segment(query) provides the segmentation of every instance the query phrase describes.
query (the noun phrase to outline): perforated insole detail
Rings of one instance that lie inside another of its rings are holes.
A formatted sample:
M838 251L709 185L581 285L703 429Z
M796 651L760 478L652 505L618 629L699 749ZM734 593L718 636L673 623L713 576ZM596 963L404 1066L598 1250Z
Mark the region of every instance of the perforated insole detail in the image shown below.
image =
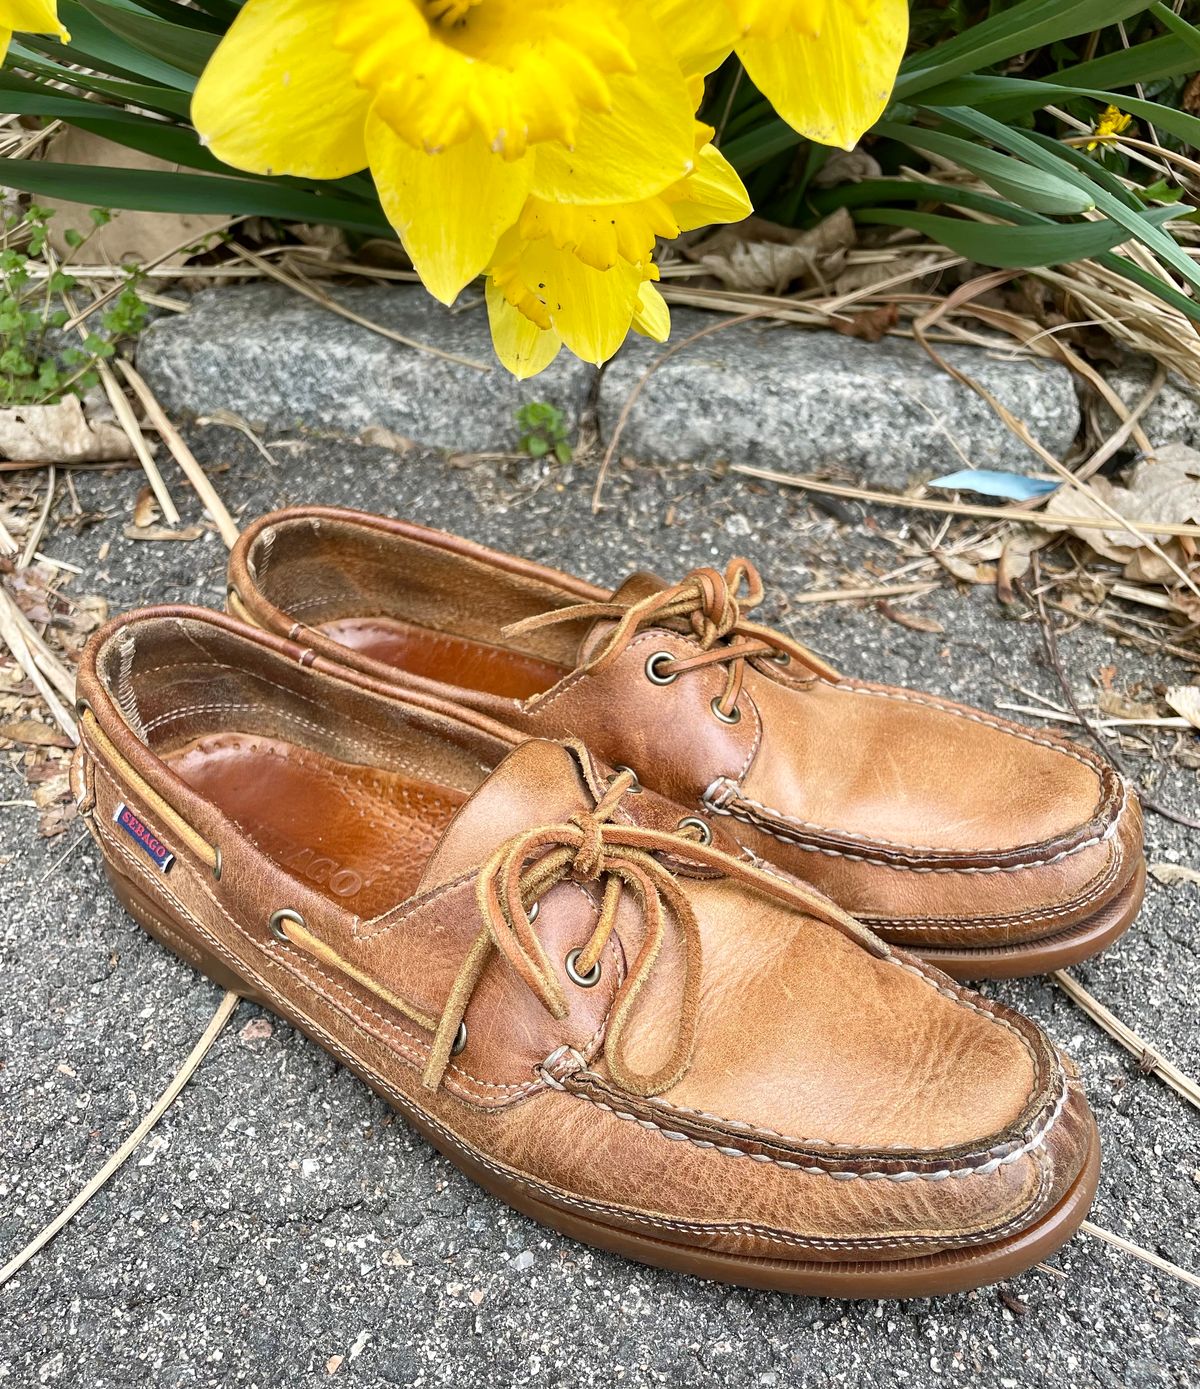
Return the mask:
M342 762L309 748L283 740L233 731L204 736L165 757L174 771L199 794L215 803L258 847L288 873L364 919L383 913L414 894L426 862L445 828L467 796L463 792L402 773Z
M386 617L353 617L317 624L317 629L334 641L365 656L411 674L506 698L525 699L549 689L567 673L567 667L491 644Z

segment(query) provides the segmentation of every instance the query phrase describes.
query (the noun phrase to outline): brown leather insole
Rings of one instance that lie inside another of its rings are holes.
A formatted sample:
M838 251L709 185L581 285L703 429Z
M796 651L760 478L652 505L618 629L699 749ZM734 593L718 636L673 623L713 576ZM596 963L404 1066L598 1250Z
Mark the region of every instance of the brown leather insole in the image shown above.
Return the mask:
M260 735L230 731L205 736L165 756L174 771L199 794L215 803L282 869L360 917L371 919L413 895L427 861L447 824L467 797L463 792L402 773L342 762L304 746Z
M342 645L369 658L422 677L507 698L524 699L548 690L566 674L568 668L534 657L483 642L381 616L344 618L317 624L316 630Z

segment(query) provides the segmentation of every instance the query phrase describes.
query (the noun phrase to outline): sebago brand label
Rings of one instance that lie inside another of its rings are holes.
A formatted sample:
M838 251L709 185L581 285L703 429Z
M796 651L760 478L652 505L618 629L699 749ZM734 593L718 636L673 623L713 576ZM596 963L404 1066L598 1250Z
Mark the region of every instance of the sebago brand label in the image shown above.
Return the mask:
M166 872L174 861L174 855L144 823L123 803L118 806L114 815L114 822L130 836L162 872Z

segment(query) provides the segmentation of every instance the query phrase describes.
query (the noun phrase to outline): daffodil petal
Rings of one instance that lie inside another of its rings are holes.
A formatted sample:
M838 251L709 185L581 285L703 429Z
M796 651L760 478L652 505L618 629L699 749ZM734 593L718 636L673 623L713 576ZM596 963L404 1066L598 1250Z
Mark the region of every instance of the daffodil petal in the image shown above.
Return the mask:
M366 140L371 169L385 214L397 231L426 288L443 303L451 303L463 287L488 267L501 233L517 219L526 198L532 170L529 158L509 162L491 151L480 136L474 136L437 154L427 154L408 145L373 109L367 121Z
M650 0L648 9L657 23L668 46L687 77L704 76L716 69L732 51L740 30L730 9L722 0L711 0L698 4L693 0Z
M639 334L661 343L669 338L671 325L669 308L658 289L648 281L644 281L640 287L633 319L633 327Z
M833 0L825 6L818 35L811 36L792 29L775 38L749 37L739 41L736 50L752 80L768 98L779 115L801 134L819 143L852 149L861 135L874 123L887 105L908 35L908 0L864 0L859 5Z
M0 33L8 32L10 40L12 32L25 32L56 35L65 41L69 39L69 35L59 19L55 0L0 0L0 22L5 27Z
M751 201L736 171L714 145L708 143L698 152L694 174L665 196L681 231L691 230L714 223L730 223L742 220L753 211Z
M627 336L637 304L642 277L641 269L624 261L602 272L586 265L570 252L556 248L550 238L544 237L528 244L521 255L521 276L528 287L536 286L551 323L568 348L581 359L598 364L613 356Z
M363 129L370 97L354 82L350 58L334 48L333 39L340 0L248 0L202 73L191 104L192 121L205 143L222 161L251 172L328 179L343 177L366 167Z
M516 377L523 380L538 374L551 364L560 350L563 341L555 331L542 329L509 303L502 291L489 278L486 288L486 300L494 349L501 363Z
M634 201L654 195L687 174L693 159L693 108L686 79L652 21L645 15L631 30L630 47L638 68L634 74L615 74L610 81L613 103L611 111L583 113L573 147L546 143L535 150L532 193L550 202L596 204Z

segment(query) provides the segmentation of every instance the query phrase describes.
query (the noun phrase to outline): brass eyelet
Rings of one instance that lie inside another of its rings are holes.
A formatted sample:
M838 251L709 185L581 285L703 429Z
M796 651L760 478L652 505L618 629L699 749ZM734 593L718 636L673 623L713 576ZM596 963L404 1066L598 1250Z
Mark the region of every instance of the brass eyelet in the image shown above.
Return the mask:
M677 831L683 831L687 829L695 829L700 833L697 842L702 846L711 845L713 836L711 827L704 819L689 816L682 819L678 822Z
M602 965L598 960L587 975L580 974L576 967L577 961L583 950L577 948L568 953L565 960L565 967L569 978L578 986L584 988L591 988L599 982L602 972Z
M641 794L644 789L636 772L629 766L622 764L614 764L614 771L618 773L627 773L633 778L633 782L629 787L626 794L633 795Z
M213 848L215 859L211 870L215 881L220 881L222 877L223 867L223 855L220 846L216 844Z
M645 670L646 678L655 685L664 686L671 684L678 678L678 672L666 674L660 673L658 668L664 663L674 662L675 658L671 652L658 651L650 655L645 664Z
M283 928L282 922L287 921L295 922L301 929L306 929L305 921L301 914L293 909L285 908L273 912L269 918L268 927L273 937L282 943L289 943L289 938Z
M450 1054L457 1057L465 1048L467 1043L468 1033L466 1022L462 1021L459 1025L452 1045Z
M528 919L531 924L536 921L540 908L540 902L536 900L531 903L527 909L527 913Z
M781 650L777 650L769 658L775 663L786 668L791 662L791 655L787 651Z
M741 719L741 709L735 705L732 711L727 714L720 708L720 698L714 698L710 704L711 712L722 722L729 725L737 725Z

